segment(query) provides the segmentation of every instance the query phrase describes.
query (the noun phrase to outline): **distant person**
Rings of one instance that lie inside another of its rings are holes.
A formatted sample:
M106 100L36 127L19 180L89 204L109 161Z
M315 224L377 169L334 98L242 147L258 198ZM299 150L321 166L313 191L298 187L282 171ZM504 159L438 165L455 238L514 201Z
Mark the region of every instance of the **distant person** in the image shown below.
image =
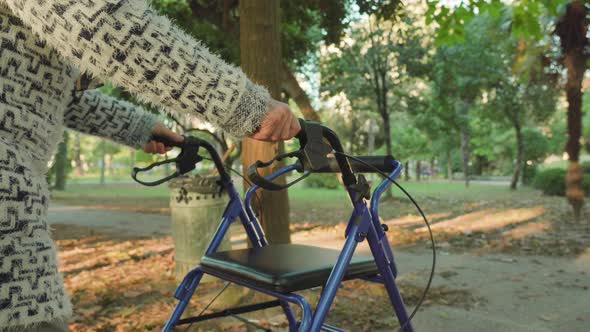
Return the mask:
M58 268L55 246L51 239L46 220L49 194L45 177L49 160L61 139L65 127L111 139L117 142L152 153L163 153L167 147L148 139L155 133L179 142L183 138L172 132L150 114L131 104L114 99L94 90L79 91L75 83L83 72L101 81L109 81L128 90L141 100L159 106L172 113L195 116L211 123L236 138L249 136L255 139L272 141L289 139L299 131L299 125L287 105L271 99L266 89L251 82L240 69L225 63L192 38L148 6L145 0L0 0L0 331L30 331L47 332L68 331L67 323L72 311Z

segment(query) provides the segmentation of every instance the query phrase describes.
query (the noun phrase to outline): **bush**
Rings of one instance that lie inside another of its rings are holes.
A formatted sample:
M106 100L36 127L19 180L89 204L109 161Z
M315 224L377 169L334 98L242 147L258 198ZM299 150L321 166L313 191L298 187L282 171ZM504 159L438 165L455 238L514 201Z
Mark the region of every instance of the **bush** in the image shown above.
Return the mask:
M338 189L341 185L338 179L336 174L312 174L304 180L305 187L316 188Z
M533 185L536 189L540 189L544 194L549 195L565 196L566 188L565 179L566 173L566 169L557 168L553 168L537 173L533 181ZM583 186L586 196L590 196L590 174L584 174L583 182Z
M582 167L584 173L586 174L590 174L590 162L586 161L586 162L581 163L581 167Z
M549 195L565 196L565 180L566 170L559 168L552 168L537 173L533 181L533 185L536 189L540 189L544 194Z

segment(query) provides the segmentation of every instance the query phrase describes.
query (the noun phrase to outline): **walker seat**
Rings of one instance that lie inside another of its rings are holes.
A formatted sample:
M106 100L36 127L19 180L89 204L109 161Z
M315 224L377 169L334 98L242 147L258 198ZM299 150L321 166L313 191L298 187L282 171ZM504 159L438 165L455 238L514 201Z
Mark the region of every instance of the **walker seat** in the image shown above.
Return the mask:
M243 283L251 284L264 289L281 293L287 293L321 286L325 284L341 251L336 250L297 244L282 244L262 247L218 252L202 257L201 265L203 272L224 276L228 276L239 280ZM354 255L348 267L344 279L352 279L376 276L378 272L373 257L368 256Z

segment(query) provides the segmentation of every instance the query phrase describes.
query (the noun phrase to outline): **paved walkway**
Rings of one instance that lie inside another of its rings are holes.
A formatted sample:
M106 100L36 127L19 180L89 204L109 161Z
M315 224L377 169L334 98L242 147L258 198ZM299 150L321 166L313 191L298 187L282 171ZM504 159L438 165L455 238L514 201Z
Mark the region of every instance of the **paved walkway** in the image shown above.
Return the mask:
M105 210L74 206L69 206L56 204L52 204L49 209L48 216L48 220L49 224L57 224L76 225L99 229L104 231L113 232L127 236L135 236L139 237L150 236L167 235L171 233L170 226L170 217L166 215L152 214L132 212L116 210Z

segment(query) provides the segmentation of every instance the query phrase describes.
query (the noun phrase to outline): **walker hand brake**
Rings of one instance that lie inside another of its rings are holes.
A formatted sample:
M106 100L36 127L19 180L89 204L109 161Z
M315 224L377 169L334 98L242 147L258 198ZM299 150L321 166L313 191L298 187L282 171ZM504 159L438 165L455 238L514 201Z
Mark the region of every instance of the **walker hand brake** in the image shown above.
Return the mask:
M262 188L270 190L283 190L304 179L314 170L328 166L329 161L327 155L332 152L332 147L324 141L322 126L318 123L305 121L300 119L301 130L296 136L300 144L299 150L279 155L267 162L257 161L248 167L247 173L252 182L258 185ZM271 166L276 161L280 161L285 158L297 158L298 160L295 165L297 166L296 170L305 174L291 182L286 184L280 184L273 182L260 174L257 170Z
M157 162L143 168L134 167L131 175L134 180L139 183L146 186L156 186L177 177L187 173L195 169L197 163L204 159L198 154L199 148L201 144L201 140L195 137L185 136L183 142L174 142L164 137L158 136L152 136L151 139L162 143L168 147L177 147L181 148L180 154L175 158ZM161 179L150 182L141 180L137 177L139 173L146 172L156 167L174 162L176 169L174 173Z

